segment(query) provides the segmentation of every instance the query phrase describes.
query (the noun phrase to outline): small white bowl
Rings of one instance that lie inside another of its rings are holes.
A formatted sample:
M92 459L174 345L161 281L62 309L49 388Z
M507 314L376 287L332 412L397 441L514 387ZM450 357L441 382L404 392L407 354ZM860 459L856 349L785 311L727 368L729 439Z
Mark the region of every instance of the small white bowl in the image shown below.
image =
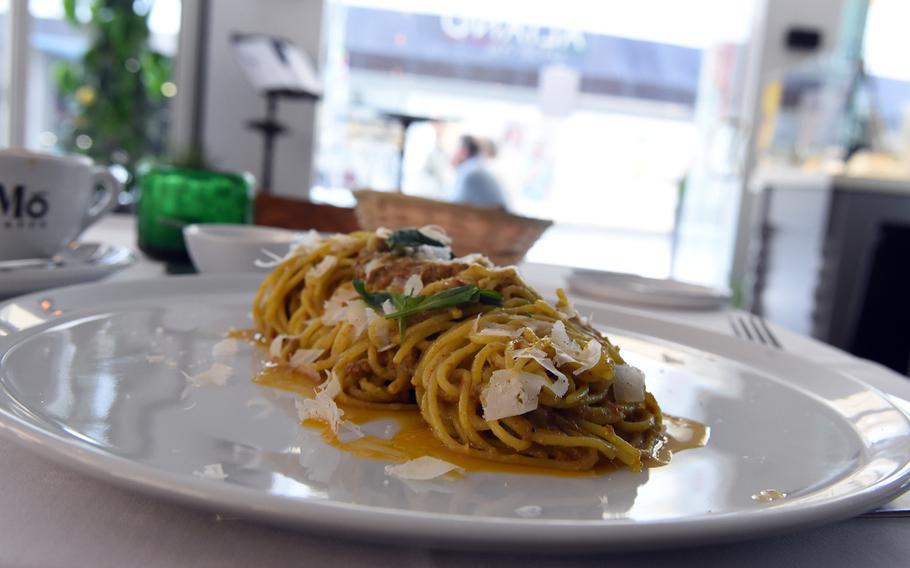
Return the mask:
M203 273L222 273L267 272L271 269L256 266L256 260L265 261L274 260L265 251L279 257L285 256L293 245L301 238L298 232L277 228L250 225L226 224L192 224L184 227L183 232L189 255L198 272Z

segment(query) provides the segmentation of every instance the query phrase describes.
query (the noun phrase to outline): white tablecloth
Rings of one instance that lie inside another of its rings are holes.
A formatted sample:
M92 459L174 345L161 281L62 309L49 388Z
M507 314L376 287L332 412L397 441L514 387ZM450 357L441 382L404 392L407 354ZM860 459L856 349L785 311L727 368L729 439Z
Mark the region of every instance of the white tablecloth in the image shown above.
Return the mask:
M900 566L910 564L910 518L859 518L826 526L748 542L687 549L615 555L574 556L569 559L555 555L572 552L554 550L553 557L411 549L403 542L384 545L342 540L240 520L228 519L112 486L52 464L9 441L0 438L0 566L218 566L356 566L529 566L598 565L690 566L696 567L736 565L742 568L753 566ZM811 340L775 327L775 331L785 348L823 364L835 365L895 395L910 399L910 387L900 376ZM128 245L134 242L133 219L112 216L86 234L85 239ZM649 312L654 315L729 334L726 313ZM566 269L536 265L523 266L526 276L545 294L560 284ZM118 279L158 277L165 273L161 265L147 260L112 277Z

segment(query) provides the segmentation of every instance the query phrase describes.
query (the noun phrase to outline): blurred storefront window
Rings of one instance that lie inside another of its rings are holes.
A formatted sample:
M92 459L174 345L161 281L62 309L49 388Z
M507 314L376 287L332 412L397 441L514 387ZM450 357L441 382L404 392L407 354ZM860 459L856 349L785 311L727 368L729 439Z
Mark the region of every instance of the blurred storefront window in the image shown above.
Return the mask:
M317 154L315 199L341 204L351 203L350 189L401 190L406 193L446 199L452 195L454 172L451 162L460 134L479 137L493 148L488 164L506 191L509 208L519 214L554 219L557 224L528 256L532 260L667 275L680 183L687 173L698 134L696 107L706 47L746 41L748 22L723 2L706 0L680 3L651 0L642 3L571 1L566 5L509 1L412 4L395 0L330 0L327 7L325 92ZM628 254L618 248L631 237L642 245Z

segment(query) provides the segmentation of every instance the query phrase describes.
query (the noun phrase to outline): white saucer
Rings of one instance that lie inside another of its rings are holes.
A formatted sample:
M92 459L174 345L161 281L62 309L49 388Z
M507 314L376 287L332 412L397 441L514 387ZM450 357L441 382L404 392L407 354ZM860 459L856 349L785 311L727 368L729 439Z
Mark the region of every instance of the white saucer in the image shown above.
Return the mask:
M632 274L589 270L575 270L567 279L568 289L578 295L619 304L631 304L645 307L696 310L717 310L729 305L732 293L727 289L713 288L667 279L653 279Z
M29 292L62 286L99 280L136 262L136 257L129 248L115 245L74 242L52 260L46 262L12 261L0 261L0 298L6 298Z

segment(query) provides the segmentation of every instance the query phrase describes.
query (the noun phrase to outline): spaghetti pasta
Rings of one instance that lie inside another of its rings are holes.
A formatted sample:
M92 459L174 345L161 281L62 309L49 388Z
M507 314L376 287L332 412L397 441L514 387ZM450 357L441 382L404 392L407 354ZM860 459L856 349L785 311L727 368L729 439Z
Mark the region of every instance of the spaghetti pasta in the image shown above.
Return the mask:
M252 305L255 328L269 346L272 359L320 380L339 380L336 399L340 404L396 410L417 405L429 428L444 445L455 451L495 461L584 471L609 462L638 470L663 439L662 412L652 395L644 391L643 374L625 364L616 346L576 314L562 291L553 306L523 281L514 267L495 267L481 255L452 259L446 235L433 227L395 231L360 232L329 237L294 249L263 281Z

